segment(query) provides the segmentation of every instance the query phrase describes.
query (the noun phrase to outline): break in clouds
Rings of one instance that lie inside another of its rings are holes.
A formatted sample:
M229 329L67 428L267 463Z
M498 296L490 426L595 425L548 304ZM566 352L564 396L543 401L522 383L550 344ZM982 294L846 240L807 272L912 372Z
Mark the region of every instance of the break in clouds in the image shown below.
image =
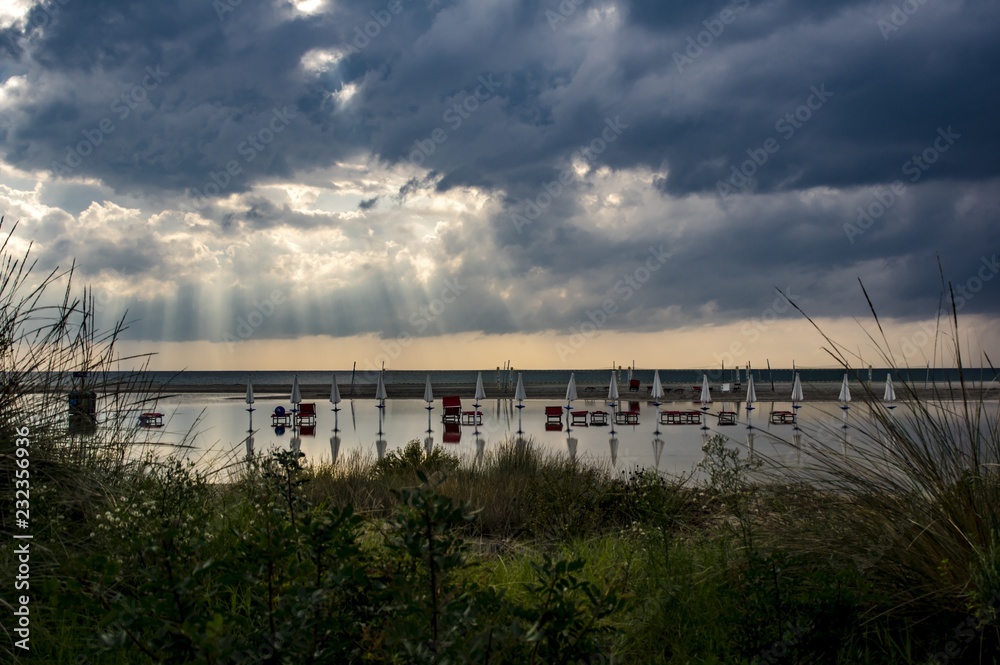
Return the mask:
M773 303L775 287L800 294L799 304L816 316L865 315L857 280L863 279L882 315L912 320L934 316L940 290L937 260L964 295L964 312L994 315L1000 305L997 284L998 145L996 72L1000 47L992 34L1000 9L993 1L830 2L818 7L783 1L684 2L565 0L557 2L375 0L368 2L189 0L160 3L56 0L15 6L0 18L0 205L48 268L75 258L109 315L129 308L133 336L145 339L220 341L262 308L283 307L281 316L254 316L253 336L278 339L306 335L564 332L602 311L608 330L652 331L705 322L735 323L758 315Z

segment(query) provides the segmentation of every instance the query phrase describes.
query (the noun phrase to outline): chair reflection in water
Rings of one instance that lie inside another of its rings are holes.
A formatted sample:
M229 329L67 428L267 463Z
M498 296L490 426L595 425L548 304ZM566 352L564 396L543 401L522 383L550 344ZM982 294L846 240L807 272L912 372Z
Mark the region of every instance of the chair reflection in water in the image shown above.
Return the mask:
M671 411L661 411L659 420L660 424L677 425L697 425L701 424L702 412L693 410L681 411L669 410Z
M461 442L462 431L459 423L446 423L444 428L443 441L445 443L449 443L456 444Z
M796 424L796 414L791 411L772 411L770 414L770 424Z
M737 413L733 411L720 411L718 414L718 425L722 426L735 425L737 424Z
M600 410L590 412L590 425L598 426L603 425L609 425L609 415L607 411Z

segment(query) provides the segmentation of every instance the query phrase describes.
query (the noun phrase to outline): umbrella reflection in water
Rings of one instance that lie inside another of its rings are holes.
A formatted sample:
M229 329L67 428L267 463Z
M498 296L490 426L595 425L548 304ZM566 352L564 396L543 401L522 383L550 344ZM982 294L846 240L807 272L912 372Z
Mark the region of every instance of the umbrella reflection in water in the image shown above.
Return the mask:
M330 438L331 464L336 464L339 454L341 444L341 440L335 429Z
M484 453L485 449L485 441L482 437L478 432L474 433L475 439L476 454L475 458L477 463L480 464L483 462Z

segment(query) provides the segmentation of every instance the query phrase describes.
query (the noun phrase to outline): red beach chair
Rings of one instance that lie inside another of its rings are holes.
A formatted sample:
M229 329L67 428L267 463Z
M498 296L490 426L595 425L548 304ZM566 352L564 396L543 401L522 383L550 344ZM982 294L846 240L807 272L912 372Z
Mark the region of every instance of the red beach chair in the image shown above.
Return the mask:
M447 396L442 398L442 405L443 409L442 422L446 424L460 424L461 418L461 398L458 396Z
M562 420L562 412L563 410L561 406L545 406L546 425L559 423L561 430Z
M299 411L296 417L297 424L315 425L317 416L315 403L302 403L300 406Z
M142 427L152 428L153 427L162 427L163 423L162 419L164 414L157 412L146 412L139 415L139 425Z
M629 409L625 410L617 411L615 415L616 424L634 425L639 423L639 419L640 407L638 402L629 402Z

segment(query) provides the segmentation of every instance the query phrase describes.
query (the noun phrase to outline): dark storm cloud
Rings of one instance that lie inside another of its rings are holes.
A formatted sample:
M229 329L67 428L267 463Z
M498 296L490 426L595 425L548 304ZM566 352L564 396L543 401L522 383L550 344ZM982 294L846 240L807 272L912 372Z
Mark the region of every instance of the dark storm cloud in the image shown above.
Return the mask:
M921 149L940 125L974 136L958 157L947 156L930 177L964 177L996 173L997 161L991 158L998 132L986 111L1000 101L1000 89L990 84L1000 48L988 31L1000 12L994 3L965 3L961 9L942 9L926 3L895 33L884 39L877 20L891 14L892 5L844 2L809 11L794 3L729 2L666 7L645 1L619 5L626 22L605 56L594 55L607 70L600 78L580 70L589 53L572 31L590 8L586 3L552 31L541 7L516 3L498 8L456 3L430 10L422 3L404 0L373 37L364 36L365 23L384 8L338 3L335 15L289 17L289 9L266 3L242 3L221 18L208 2L130 3L51 3L51 21L19 38L26 50L8 72L38 76L41 88L6 126L5 156L16 164L50 168L108 118L115 127L72 172L94 174L117 186L140 184L151 187L242 190L258 178L322 165L343 152L369 143L386 159L418 161L445 174L445 186L488 183L506 190L532 184L532 170L552 165L594 134L608 112L623 112L633 130L601 160L621 169L640 164L670 170L662 185L670 194L712 190L770 137L778 141L779 152L754 175L754 191L879 182L911 151ZM301 71L301 56L315 48L353 48L355 52L318 79ZM346 109L335 109L328 95L351 83L362 84L356 102ZM795 112L812 101L814 88L831 91L804 123ZM707 33L725 8L734 12L717 36ZM648 77L661 77L662 86L641 92ZM435 128L444 131L446 142L435 146L430 137ZM679 68L673 56L687 53L696 57ZM692 52L686 38L708 34ZM418 154L421 140L434 152ZM240 173L224 173L231 161ZM150 80L150 68L163 74Z
M403 203L421 192L473 187L494 194L503 205L485 228L442 239L441 260L463 255L468 259L435 275L462 280L480 308L457 304L425 327L431 331L567 329L608 296L617 300L616 328L638 330L759 315L778 288L797 287L814 314L863 314L855 287L859 276L876 286L888 316L923 317L937 305L937 255L956 280L968 280L998 248L996 233L1000 89L994 83L1000 47L991 30L1000 22L1000 5L983 0L953 3L841 1L814 6L782 0L669 3L647 0L489 3L400 1L338 2L328 14L300 15L283 3L244 2L221 14L207 0L147 3L102 1L48 3L49 21L18 34L8 29L3 77L25 76L31 93L10 97L0 127L4 160L23 168L49 169L92 146L61 174L96 178L116 191L179 199L196 195L198 208L231 234L283 227L360 229L376 220L387 237L395 234L378 201ZM367 192L350 206L366 216L306 215L254 195L236 212L216 201L269 178L289 178L358 154L426 169L396 191ZM329 308L338 333L405 331L420 296L387 275L370 275ZM590 227L594 197L606 196L592 175L599 168L651 174L655 197L623 204L620 220L607 210L602 224L633 223L628 234ZM671 257L627 299L614 289L662 245ZM313 72L303 69L303 57L316 50L347 51L347 56ZM997 312L997 288L969 300L968 312ZM78 187L57 197L74 214L83 208ZM502 266L475 254L480 243L504 252ZM302 332L322 332L328 318L301 318ZM574 156L592 169L586 176L567 171ZM511 307L490 294L497 283L509 290ZM383 315L361 314L361 302L381 303ZM709 202L680 214L676 206L703 197ZM554 295L559 287L583 283L570 297ZM521 226L532 204L544 210ZM141 264L121 257L131 271Z

